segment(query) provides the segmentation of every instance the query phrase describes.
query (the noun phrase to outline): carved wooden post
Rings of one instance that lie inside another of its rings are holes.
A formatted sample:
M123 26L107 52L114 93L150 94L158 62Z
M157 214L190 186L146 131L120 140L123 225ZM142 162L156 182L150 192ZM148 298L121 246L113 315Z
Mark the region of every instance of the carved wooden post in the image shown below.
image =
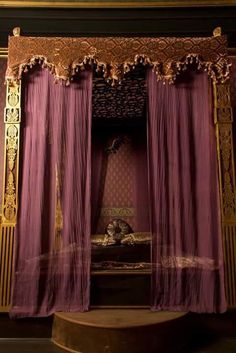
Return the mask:
M4 114L5 128L4 176L3 196L2 215L2 221L0 237L0 311L9 311L11 295L11 283L12 275L13 255L14 233L15 228L18 204L18 181L19 159L20 133L21 111L21 87L20 83L7 83L6 106Z
M236 205L235 182L234 156L233 154L232 117L232 111L230 99L230 87L228 83L223 84L214 84L214 112L216 128L217 146L219 169L219 175L222 218L223 243L225 272L225 286L228 304L231 308L236 306Z

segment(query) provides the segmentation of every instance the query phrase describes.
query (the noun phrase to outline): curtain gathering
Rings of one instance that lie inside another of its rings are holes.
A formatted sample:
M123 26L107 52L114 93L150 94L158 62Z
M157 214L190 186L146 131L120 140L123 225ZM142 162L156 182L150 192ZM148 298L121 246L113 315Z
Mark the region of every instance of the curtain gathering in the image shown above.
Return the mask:
M148 98L148 144L150 199L151 212L152 247L152 309L157 310L192 311L199 312L223 312L226 308L224 292L223 261L222 254L219 195L215 133L213 121L209 80L206 74L202 72L189 72L181 76L180 80L174 85L165 85L161 82L157 82L155 75L150 69L147 74Z
M28 316L45 316L57 311L84 311L88 309L89 303L90 279L90 231L91 163L91 111L92 89L92 74L89 70L80 75L79 81L72 84L68 87L64 85L55 85L52 75L46 69L33 70L25 79L24 104L25 119L23 129L22 168L19 210L16 232L15 271L11 315L15 317Z
M92 72L86 70L69 87L54 84L52 75L46 70L36 68L25 77L24 105L25 119L23 129L23 138L20 198L16 237L14 286L11 313L11 317L36 316L45 316L57 311L84 311L89 309L91 251L90 236L97 228L108 158L104 151L104 142L93 136L93 150L91 150L92 103ZM146 231L150 212L152 239L152 310L164 310L206 312L223 312L226 308L224 293L223 262L222 256L220 214L215 135L213 123L209 80L206 73L189 71L174 85L164 85L156 80L156 75L149 69L147 75L148 105L147 128L147 153L137 138L137 158L135 162L136 178L134 187L140 230Z

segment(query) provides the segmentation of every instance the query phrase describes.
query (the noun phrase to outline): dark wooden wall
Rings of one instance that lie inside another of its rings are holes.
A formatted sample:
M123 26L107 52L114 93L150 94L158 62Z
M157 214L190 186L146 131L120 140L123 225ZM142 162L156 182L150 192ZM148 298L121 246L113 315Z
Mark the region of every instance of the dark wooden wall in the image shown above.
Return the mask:
M170 8L165 8L107 9L73 9L39 8L14 8L0 7L0 47L7 47L7 36L12 33L12 29L17 26L21 27L23 35L40 36L38 35L49 36L103 36L107 35L152 36L205 36L212 35L212 32L215 27L221 26L223 33L228 35L229 47L236 47L236 3L235 6L228 7Z

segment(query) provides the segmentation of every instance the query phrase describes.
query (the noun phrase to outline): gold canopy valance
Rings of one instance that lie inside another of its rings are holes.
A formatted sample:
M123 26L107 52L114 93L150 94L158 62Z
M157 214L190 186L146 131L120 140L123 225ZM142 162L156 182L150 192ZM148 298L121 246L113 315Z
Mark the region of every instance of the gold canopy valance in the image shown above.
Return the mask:
M122 37L89 38L41 37L34 37L14 36L9 38L9 52L8 67L6 75L6 80L19 80L24 72L30 67L38 63L49 68L54 76L56 80L63 80L68 83L79 70L84 68L86 64L95 64L98 70L103 71L104 77L113 81L120 80L124 74L130 70L139 63L153 67L158 79L168 80L169 82L173 82L179 72L185 69L188 64L195 62L199 68L206 70L213 81L223 82L228 78L229 72L229 66L227 60L227 41L225 36L210 37L204 38L176 38L172 37L154 38L140 37L136 38Z

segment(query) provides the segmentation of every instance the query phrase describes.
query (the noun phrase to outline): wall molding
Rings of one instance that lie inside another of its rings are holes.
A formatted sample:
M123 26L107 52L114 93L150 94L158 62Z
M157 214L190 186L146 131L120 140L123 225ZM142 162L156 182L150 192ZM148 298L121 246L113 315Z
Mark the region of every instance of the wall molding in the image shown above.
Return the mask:
M0 7L18 7L22 8L24 7L57 8L144 8L179 7L187 7L185 8L194 7L215 7L236 6L235 0L209 0L211 1L203 0L185 0L179 1L172 0L162 1L158 0L148 1L137 1L133 0L125 1L105 1L107 0L99 1L88 0L86 1L62 1L64 0L50 1L26 0L22 1L18 0L0 0Z

